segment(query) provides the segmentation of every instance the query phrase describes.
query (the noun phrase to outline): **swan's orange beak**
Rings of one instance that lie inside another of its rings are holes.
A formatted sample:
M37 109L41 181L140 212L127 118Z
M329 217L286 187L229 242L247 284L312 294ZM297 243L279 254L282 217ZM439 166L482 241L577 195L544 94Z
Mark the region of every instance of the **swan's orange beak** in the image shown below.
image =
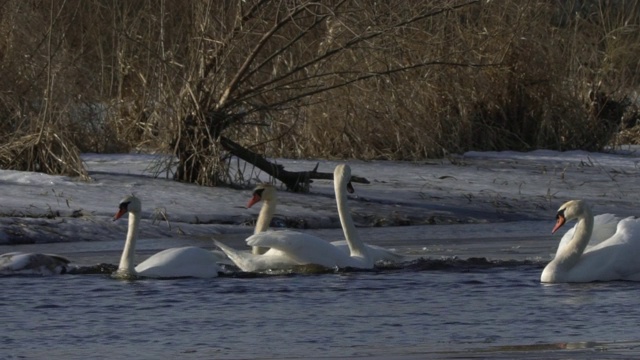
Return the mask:
M125 214L128 210L127 205L123 204L121 205L120 206L118 212L115 214L112 220L115 221L117 220Z
M565 224L566 220L566 218L565 217L561 215L557 215L557 219L556 224L552 231L552 235L553 234L561 227Z
M252 197L247 204L247 208L250 208L255 204L261 200L261 197L256 192Z

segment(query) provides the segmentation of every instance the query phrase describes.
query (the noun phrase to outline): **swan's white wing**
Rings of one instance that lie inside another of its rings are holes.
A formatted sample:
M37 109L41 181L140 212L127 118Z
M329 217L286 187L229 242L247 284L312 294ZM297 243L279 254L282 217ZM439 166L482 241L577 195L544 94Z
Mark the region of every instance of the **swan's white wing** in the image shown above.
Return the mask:
M28 274L51 275L64 273L66 270L70 260L61 256L52 254L12 252L0 255L0 273L13 273L18 272Z
M329 244L324 240L309 234L286 230L279 231L267 231L252 235L246 239L246 243L250 246L258 246L276 249L284 253L302 253L306 247L312 246L313 243L319 240L327 244Z
M585 256L592 252L608 250L606 256L610 262L612 270L617 279L640 281L640 219L632 217L628 217L618 222L615 235L591 249L585 252Z
M589 246L594 246L612 237L617 231L618 226L622 218L616 216L612 214L602 214L594 217L594 227L592 235L589 242Z
M246 241L248 245L252 246L267 247L279 250L300 264L313 264L331 268L337 266L339 267L352 266L353 261L350 256L328 242L322 239L312 235L293 231L267 231L250 236Z
M365 244L368 250L369 256L371 256L374 262L401 262L405 260L404 256L393 251L380 246L375 245ZM332 241L331 244L346 254L350 254L350 250L346 241L347 240Z
M640 219L629 217L618 222L615 234L606 240L602 241L585 252L576 266L570 270L570 277L572 281L579 281L583 282L590 281L631 280L636 281L640 281L640 230Z
M293 260L284 253L275 249L269 249L265 254L254 254L250 251L243 251L232 248L218 241L214 240L214 242L226 255L238 267L243 271L248 272L255 272L269 270L280 270L289 269L297 265L301 265L297 261Z
M592 235L587 246L588 249L612 237L616 232L617 226L621 219L621 218L611 214L601 214L594 217L594 226ZM558 250L562 248L573 238L577 224L576 224L564 234L558 246Z
M197 247L182 247L180 248L171 248L160 252L152 256L140 264L136 266L136 272L141 276L159 278L188 277L207 278L217 277L220 270L216 262L220 260L216 253Z
M0 271L16 271L25 268L29 263L31 254L16 252L10 252L12 253L7 253L0 255Z

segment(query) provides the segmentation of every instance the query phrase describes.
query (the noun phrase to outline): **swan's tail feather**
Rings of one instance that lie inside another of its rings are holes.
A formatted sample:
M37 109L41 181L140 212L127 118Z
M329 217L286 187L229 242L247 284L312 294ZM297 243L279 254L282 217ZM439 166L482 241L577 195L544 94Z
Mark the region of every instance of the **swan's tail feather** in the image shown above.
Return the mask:
M232 261L234 265L241 269L243 271L254 271L250 265L250 257L256 256L248 252L237 250L218 241L214 239L214 244L223 251L225 255Z
M216 262L220 264L231 265L235 265L235 264L228 256L224 251L218 250L211 250L212 253L217 257L217 261Z
M216 240L213 240L215 245L230 259L235 263L239 256L238 251Z

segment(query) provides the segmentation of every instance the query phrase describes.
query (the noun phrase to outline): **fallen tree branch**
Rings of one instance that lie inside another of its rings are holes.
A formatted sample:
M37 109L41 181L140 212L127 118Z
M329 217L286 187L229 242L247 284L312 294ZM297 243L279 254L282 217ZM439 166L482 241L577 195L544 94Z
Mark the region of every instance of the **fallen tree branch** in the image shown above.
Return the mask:
M273 163L269 161L261 155L254 152L246 148L226 137L222 136L218 139L222 147L233 155L255 166L285 184L288 190L296 192L308 192L309 186L313 179L318 179L333 180L333 173L317 172L319 162L312 171L298 171L294 172L285 170L283 165ZM356 176L352 176L351 181L354 182L367 184L370 182L365 178Z

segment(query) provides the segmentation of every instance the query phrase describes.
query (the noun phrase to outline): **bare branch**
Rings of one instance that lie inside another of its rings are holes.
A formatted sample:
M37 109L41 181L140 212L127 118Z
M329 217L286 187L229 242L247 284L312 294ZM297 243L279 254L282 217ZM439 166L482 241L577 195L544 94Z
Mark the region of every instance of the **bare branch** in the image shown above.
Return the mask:
M312 171L293 172L285 170L282 165L272 163L267 160L261 155L251 151L245 148L228 138L223 136L220 140L221 145L232 154L254 165L258 168L264 171L271 176L281 181L290 190L296 192L308 192L310 183L312 179L318 179L333 180L333 173L318 172L318 163ZM351 181L355 182L368 184L370 182L365 178L356 176L352 176Z

